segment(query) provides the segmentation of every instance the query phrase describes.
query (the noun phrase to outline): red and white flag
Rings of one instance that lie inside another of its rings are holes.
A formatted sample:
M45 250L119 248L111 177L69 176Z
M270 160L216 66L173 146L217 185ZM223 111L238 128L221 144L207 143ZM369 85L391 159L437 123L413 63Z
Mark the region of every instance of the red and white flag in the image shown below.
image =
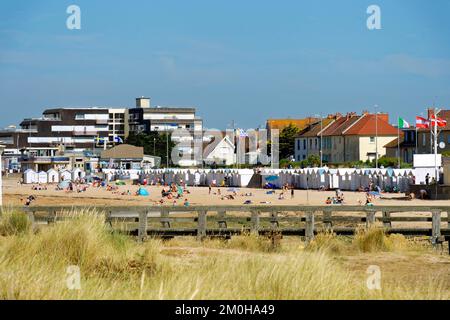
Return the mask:
M431 115L430 118L431 123L434 127L435 123L434 125L435 121L437 125L439 127L445 127L447 123L447 121L446 120L435 116L436 115Z
M416 116L416 128L422 128L426 129L429 128L429 121L426 119L422 117L418 116Z

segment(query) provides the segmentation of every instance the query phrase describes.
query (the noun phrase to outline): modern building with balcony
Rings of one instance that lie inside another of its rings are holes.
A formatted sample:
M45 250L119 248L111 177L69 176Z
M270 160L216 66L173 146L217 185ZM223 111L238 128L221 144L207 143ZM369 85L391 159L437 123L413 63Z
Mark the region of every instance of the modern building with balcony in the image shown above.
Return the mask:
M193 107L163 107L161 106L151 107L150 102L150 98L143 97L139 98L136 98L136 107L129 109L129 123L130 131L136 134L142 132L148 133L152 131L161 132L172 131L176 129L185 129L188 131L202 131L203 129L202 119L196 116L196 109Z
M172 133L172 141L179 145L178 150L184 154L183 159L179 161L178 165L183 166L196 166L202 163L201 152L195 152L197 146L202 146L203 140L203 122L201 118L196 115L196 108L192 107L164 107L160 106L152 107L150 102L150 98L141 97L136 99L136 107L128 110L129 114L129 131L134 134L156 132L161 133L168 132Z
M201 146L203 128L201 119L195 115L195 108L163 107L151 107L149 98L136 98L136 106L132 108L124 107L113 108L109 107L63 107L46 109L40 117L23 119L19 127L12 126L0 131L0 143L6 146L5 153L10 155L10 162L17 164L19 158L29 157L33 159L33 164L39 162L39 157L44 157L43 161L48 163L48 157L61 156L68 153L73 154L79 154L89 150L95 150L106 149L125 142L130 132L137 134L141 132L148 133L152 131L161 132L172 132L176 129L184 129L183 133L172 134L173 141L178 144L180 140L188 140L187 144L194 143L194 132L198 132L196 138ZM185 161L183 165L196 165L197 161ZM190 147L193 155L194 146Z

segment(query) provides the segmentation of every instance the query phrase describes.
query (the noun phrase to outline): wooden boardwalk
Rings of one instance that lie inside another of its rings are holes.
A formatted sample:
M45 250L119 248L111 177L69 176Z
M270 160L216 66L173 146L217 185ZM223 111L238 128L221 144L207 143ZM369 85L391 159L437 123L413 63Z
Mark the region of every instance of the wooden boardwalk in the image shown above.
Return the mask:
M129 223L136 226L127 232L142 240L149 236L156 236L166 238L178 236L196 236L199 241L207 237L218 236L227 238L244 233L252 233L274 237L285 235L305 237L306 241L311 241L318 232L331 231L339 235L352 235L361 227L369 228L377 223L383 226L386 233L391 234L395 233L410 236L429 236L432 245L439 245L446 241L450 241L450 206L292 206L228 206L217 206L168 207L160 206L133 206L89 207L95 209L104 214L106 223L112 226L117 223ZM52 223L67 217L62 213L88 208L84 206L32 206L21 209L26 211L32 223ZM403 225L410 223L425 223L430 226L418 227L397 227L392 225L399 222Z

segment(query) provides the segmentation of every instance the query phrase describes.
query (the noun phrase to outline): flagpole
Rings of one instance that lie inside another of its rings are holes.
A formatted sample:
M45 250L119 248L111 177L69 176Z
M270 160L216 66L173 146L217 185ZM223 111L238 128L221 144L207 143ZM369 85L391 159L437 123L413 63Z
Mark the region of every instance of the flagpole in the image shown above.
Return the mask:
M374 106L375 110L375 129L376 133L375 140L375 154L376 152L375 159L375 165L377 170L378 168L378 110L377 112L378 105L376 105Z
M415 135L415 152L417 155L418 151L418 131L417 124L416 122Z
M437 160L438 145L437 141L438 137L437 130L438 123L437 114L442 110L437 110L437 108L434 108L434 145L435 165L435 184L436 182L435 189L435 200L437 200L437 195L439 179L439 174Z
M400 118L398 118L398 169L400 169Z
M433 153L433 142L432 138L433 134L432 124L431 122L430 131L430 154ZM430 119L429 109L428 112L428 119ZM434 105L433 107L433 113L434 111Z

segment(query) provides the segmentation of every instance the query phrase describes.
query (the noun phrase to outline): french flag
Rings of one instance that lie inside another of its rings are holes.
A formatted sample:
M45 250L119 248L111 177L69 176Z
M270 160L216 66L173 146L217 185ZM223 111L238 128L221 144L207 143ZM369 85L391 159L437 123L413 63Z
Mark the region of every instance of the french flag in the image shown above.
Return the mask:
M430 121L425 118L418 116L416 116L416 128L421 128L428 129L429 127Z

